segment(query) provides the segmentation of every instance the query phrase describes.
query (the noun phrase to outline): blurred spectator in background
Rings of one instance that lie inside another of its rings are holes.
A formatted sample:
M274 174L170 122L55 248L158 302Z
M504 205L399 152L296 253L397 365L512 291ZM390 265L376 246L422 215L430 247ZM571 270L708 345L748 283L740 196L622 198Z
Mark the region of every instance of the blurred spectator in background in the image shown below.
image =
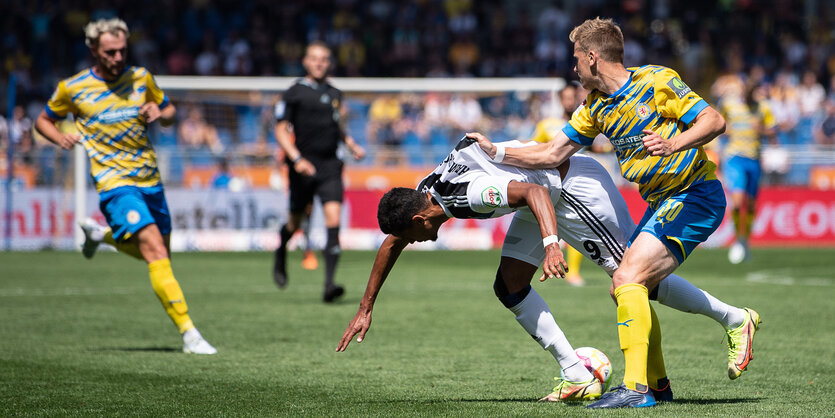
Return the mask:
M452 125L452 130L460 132L470 132L479 130L483 115L482 109L474 94L460 93L454 95L449 104L447 117L448 123ZM459 138L449 139L452 141Z
M785 184L787 176L789 172L791 162L789 152L786 147L782 146L776 136L769 137L769 142L762 151L761 162L764 175L764 184L773 186Z
M821 122L818 126L815 127L815 140L816 144L830 147L835 145L835 98L826 101L825 106L825 112Z
M402 118L403 110L400 102L395 94L386 93L379 95L373 100L369 109L369 122L367 128L369 140L378 146L376 163L384 165L399 165L404 163L405 157L402 147L403 136L401 132L397 132L396 126Z
M130 38L131 62L157 74L285 76L304 76L301 61L306 40L324 39L334 46L334 75L364 77L516 77L523 76L575 78L566 35L573 22L600 15L611 16L624 25L624 65L631 66L647 61L677 68L695 91L706 92L721 68L726 75L767 87L773 112L779 123L778 139L796 159L789 181L801 181L806 147L812 145L823 114L821 92L835 99L835 64L831 28L835 26L835 9L827 1L779 2L724 1L716 2L663 1L592 2L527 0L508 2L460 0L427 0L416 2L354 1L319 2L285 1L275 8L260 0L241 0L234 2L148 0L144 2L105 2L85 0L34 3L14 0L0 2L0 13L10 24L3 26L0 66L0 97L6 98L11 73L17 77L17 100L26 108L47 102L57 75L76 71L90 64L80 28L93 16L121 15L134 29ZM505 102L479 97L494 131L507 139L530 136L536 121L545 117L526 107L536 103L536 95L508 93ZM447 114L448 104L433 98L427 100L428 113L405 130L416 132L422 144L447 143L447 122L439 122L439 113ZM236 141L239 126L249 121L234 115L234 109L212 121L225 141L229 132Z
M204 76L209 76L220 75L221 73L220 65L221 61L216 48L213 34L210 32L203 33L203 45L201 50L195 59L194 66L196 74Z
M210 180L210 187L216 189L229 189L229 185L233 178L229 170L229 162L226 157L222 157L218 159L217 170Z
M258 134L253 143L246 143L241 146L240 151L244 159L248 165L257 166L272 166L279 162L277 158L277 153L275 148L270 142L264 134Z
M178 127L178 139L185 152L208 151L214 154L218 154L222 152L224 147L219 138L217 128L206 121L203 112L200 107L196 106L189 107L186 119L181 121Z
M771 87L768 93L769 99L769 106L775 118L778 128L778 133L781 144L797 144L797 140L795 136L795 128L800 121L801 116L798 96L798 92L796 86L792 81L792 74L785 72L778 73L775 83Z

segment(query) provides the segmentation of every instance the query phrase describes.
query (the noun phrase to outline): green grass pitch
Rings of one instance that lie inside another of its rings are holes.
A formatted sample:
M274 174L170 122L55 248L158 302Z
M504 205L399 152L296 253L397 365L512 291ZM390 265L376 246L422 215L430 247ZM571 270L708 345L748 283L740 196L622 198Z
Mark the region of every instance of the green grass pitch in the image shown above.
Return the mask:
M494 297L492 287L499 252L405 252L380 293L370 331L362 344L352 343L344 354L333 350L356 310L373 260L374 252L344 252L338 273L347 295L335 305L321 304L322 269L310 273L300 268L300 253L290 253L290 287L280 292L271 281L271 253L191 253L174 255L174 272L183 287L192 317L206 338L220 350L214 357L181 354L181 340L153 294L144 264L108 251L87 262L77 253L0 253L0 416L267 416L584 416L588 415L759 416L831 416L835 407L835 251L828 249L755 249L750 264L730 266L723 250L698 249L679 271L682 276L731 304L756 308L763 320L750 370L735 382L727 379L724 334L720 326L707 318L655 306L663 327L665 358L677 401L648 410L591 412L575 405L541 404L534 401L549 392L558 373L556 362L521 330L511 314ZM609 279L588 261L582 269L589 285L576 289L556 280L533 285L551 306L557 320L574 346L595 346L609 355L615 368L614 383L623 377L623 358L618 348L614 305L608 295Z

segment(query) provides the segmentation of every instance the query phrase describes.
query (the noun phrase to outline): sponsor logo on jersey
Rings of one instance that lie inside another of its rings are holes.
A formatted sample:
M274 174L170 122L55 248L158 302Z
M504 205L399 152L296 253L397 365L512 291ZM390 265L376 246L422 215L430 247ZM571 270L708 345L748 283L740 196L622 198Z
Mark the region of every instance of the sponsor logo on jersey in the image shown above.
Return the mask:
M127 213L126 218L127 222L131 224L135 224L139 222L141 217L140 216L139 212L135 210L131 210Z
M636 113L641 120L645 120L649 118L650 117L652 112L651 111L648 105L641 103L636 109Z
M635 148L643 144L642 138L647 134L642 133L640 134L627 137L611 139L610 141L614 148L620 152L630 149Z
M137 101L141 98L141 94L138 91L134 90L133 91L129 96L129 100L133 101Z
M326 93L325 93L320 97L320 101L322 104L326 104L331 101L331 100L330 96Z
M498 188L491 186L482 191L481 195L483 204L489 207L498 207L503 201L502 195Z
M667 84L676 94L679 99L682 99L686 95L691 92L691 89L681 80L677 77L670 80Z
M121 122L133 119L139 116L139 107L131 107L122 109L105 112L98 115L96 119L99 123L110 124Z

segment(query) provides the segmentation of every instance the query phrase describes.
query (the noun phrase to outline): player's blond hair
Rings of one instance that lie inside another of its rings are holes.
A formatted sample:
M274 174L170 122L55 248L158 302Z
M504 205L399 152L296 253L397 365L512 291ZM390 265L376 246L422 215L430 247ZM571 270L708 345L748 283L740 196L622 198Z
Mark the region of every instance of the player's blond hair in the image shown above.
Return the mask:
M571 31L569 38L571 42L576 42L579 48L584 52L595 50L604 61L623 63L624 38L620 27L611 19L602 19L598 17L594 19L588 19Z
M89 23L84 27L85 39L85 43L89 48L94 48L98 45L99 37L106 32L117 36L120 32L124 33L125 37L129 37L129 32L127 24L122 20L118 18L112 18L110 19L100 19Z

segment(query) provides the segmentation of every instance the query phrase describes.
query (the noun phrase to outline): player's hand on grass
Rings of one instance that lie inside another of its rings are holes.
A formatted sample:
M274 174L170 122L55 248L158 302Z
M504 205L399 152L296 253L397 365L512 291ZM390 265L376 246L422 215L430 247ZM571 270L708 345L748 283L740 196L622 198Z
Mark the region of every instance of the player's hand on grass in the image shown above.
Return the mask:
M672 155L675 152L673 139L665 139L653 131L645 128L642 133L647 134L642 139L645 149L653 156L659 156L664 157Z
M486 138L483 134L475 132L465 133L465 137L476 140L480 148L492 159L496 157L497 148L490 140Z
M543 282L548 279L556 277L565 278L566 274L568 271L568 266L563 254L559 247L559 243L553 243L545 247L545 258L543 262L543 274L538 281Z
M147 102L142 105L139 111L140 115L145 118L146 123L150 124L157 120L161 114L159 107L156 103L152 102Z
M338 352L344 351L350 343L353 337L358 334L357 339L357 343L361 343L370 327L371 321L371 311L363 308L361 308L350 322L343 335L336 350Z
M300 158L297 162L293 164L293 169L298 173L304 176L312 176L316 174L316 168L311 162L304 158Z
M57 139L57 145L66 150L71 150L75 144L79 142L81 138L81 136L77 134L73 133L66 133L60 135Z

